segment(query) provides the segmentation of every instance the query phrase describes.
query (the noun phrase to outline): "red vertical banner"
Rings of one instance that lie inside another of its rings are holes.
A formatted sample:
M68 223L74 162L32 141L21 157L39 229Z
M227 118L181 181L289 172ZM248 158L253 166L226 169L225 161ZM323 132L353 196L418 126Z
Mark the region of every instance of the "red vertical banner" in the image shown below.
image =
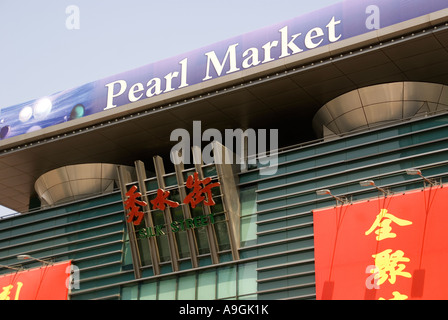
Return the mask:
M0 276L0 300L68 300L68 287L67 280L70 275L70 269L71 261L62 262L54 264L8 274Z
M439 186L392 196L325 209L313 211L314 228L316 289L316 299L350 300L433 299L448 299L448 205L448 187Z

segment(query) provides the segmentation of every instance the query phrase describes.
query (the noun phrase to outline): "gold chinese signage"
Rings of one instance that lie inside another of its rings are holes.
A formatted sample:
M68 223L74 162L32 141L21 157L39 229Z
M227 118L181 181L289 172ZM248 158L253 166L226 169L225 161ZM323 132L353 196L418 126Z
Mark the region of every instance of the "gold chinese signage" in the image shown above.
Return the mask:
M448 277L445 272L448 268L448 241L446 237L448 226L448 201L448 189L439 186L398 195L326 209L314 211L316 290L316 299L387 300L427 299L448 299Z

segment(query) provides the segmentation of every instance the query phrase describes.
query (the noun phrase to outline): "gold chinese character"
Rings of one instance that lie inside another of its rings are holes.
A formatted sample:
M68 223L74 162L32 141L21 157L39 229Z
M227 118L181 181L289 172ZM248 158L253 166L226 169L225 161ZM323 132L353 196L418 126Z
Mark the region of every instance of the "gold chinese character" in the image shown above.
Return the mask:
M397 291L395 291L391 294L393 294L393 298L387 300L404 300L408 299L408 296L400 293ZM381 298L378 299L381 300L385 300L387 299Z
M3 287L3 292L0 293L0 300L10 300L10 298L11 290L14 286L10 284L9 286ZM23 284L22 282L18 282L17 285L15 296L14 300L19 300L19 296L21 288L22 288Z
M411 278L411 273L403 271L406 266L400 262L409 262L410 258L404 257L404 251L398 250L391 254L392 249L387 249L382 252L371 256L375 259L375 264L378 268L380 277L378 282L378 286L382 284L387 280L393 285L396 281L396 276L402 276L407 278Z
M393 228L389 225L393 222L401 226L407 226L413 223L410 221L398 218L393 215L389 213L387 209L381 209L380 213L377 215L375 220L370 229L365 232L365 235L369 235L375 228L379 228L375 232L376 236L377 234L376 240L378 241L389 238L395 238L396 234L391 232Z

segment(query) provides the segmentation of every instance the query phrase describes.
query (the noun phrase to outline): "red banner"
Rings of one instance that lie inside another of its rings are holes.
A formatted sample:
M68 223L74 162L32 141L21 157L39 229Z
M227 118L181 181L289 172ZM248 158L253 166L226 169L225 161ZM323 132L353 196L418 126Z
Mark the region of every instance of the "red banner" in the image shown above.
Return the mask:
M314 224L316 291L316 299L348 299L352 300L395 299L448 299L448 187L439 186L392 196L321 210L313 211Z
M68 300L68 285L65 283L70 275L70 269L71 261L67 261L50 265L0 276L0 300Z

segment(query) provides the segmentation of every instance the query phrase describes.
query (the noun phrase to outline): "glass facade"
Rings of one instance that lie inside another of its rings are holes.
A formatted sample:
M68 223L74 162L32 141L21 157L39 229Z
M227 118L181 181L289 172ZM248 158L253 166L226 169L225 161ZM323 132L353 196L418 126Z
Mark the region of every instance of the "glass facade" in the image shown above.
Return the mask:
M345 195L352 201L384 196L375 189L361 187L359 181L371 179L379 186L387 186L395 193L422 188L423 183L420 177L406 175L405 169L420 168L426 177L439 179L445 183L448 176L448 115L440 115L394 125L329 141L303 146L292 147L280 153L277 173L272 176L261 176L256 168L240 173L237 188L239 194L240 218L239 259L233 259L229 247L229 237L225 225L222 189L214 190L215 205L212 209L217 218L215 232L218 243L219 263L213 264L206 234L199 228L195 229L199 266L193 267L185 233L178 232L175 239L179 254L179 270L173 272L167 234L156 237L160 258L160 274L154 274L148 241L138 241L141 263L141 278L135 278L132 254L120 190L94 197L7 218L0 219L0 264L10 266L22 265L27 268L40 265L36 262L20 262L15 257L20 254L29 254L37 258L61 261L70 259L80 269L80 288L71 290L70 300L95 299L177 300L194 299L315 299L313 221L312 210L335 205L334 198L316 195L316 190L327 187L335 195ZM164 179L174 201L182 199L169 173ZM146 180L150 200L159 186L153 177ZM176 208L169 211L174 222L183 219L181 212ZM165 223L160 211L151 211L155 223ZM192 210L192 216L203 214L197 206L198 213ZM0 269L1 274L10 273L9 269ZM214 170L210 169L210 177L216 177Z
M240 300L251 299L256 299L257 286L256 283L256 261L251 263L239 264L202 269L197 271L159 278L149 281L143 281L135 285L123 286L121 290L122 299L127 300L203 300L226 299L236 299Z

